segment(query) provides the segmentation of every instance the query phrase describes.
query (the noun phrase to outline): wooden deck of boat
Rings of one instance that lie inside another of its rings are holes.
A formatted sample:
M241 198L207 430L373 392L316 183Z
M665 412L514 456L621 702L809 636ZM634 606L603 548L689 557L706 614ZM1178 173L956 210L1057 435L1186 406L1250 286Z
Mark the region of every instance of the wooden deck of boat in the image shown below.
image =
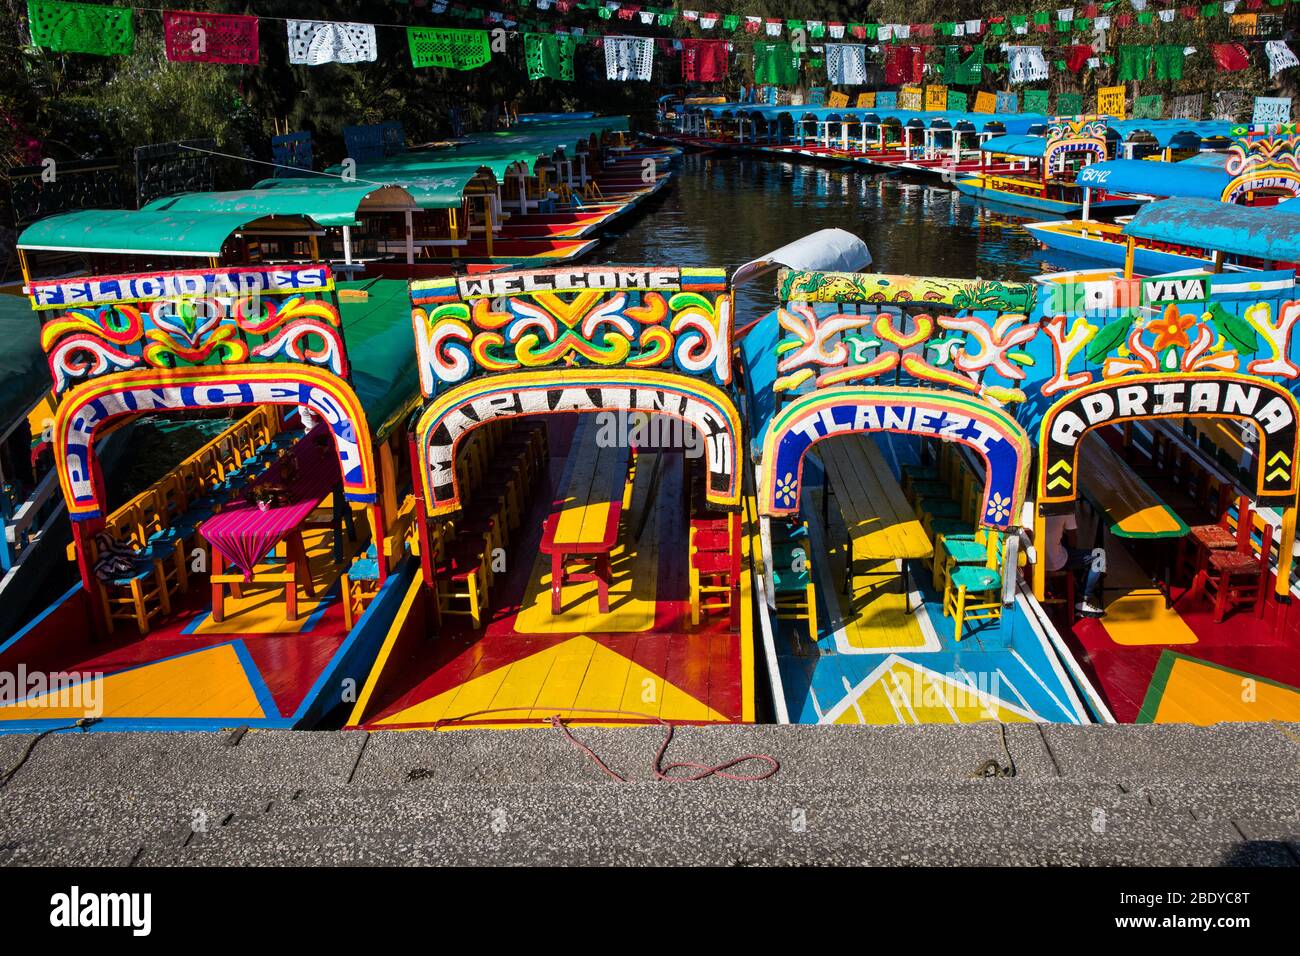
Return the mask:
M1111 537L1107 547L1106 616L1076 620L1069 633L1081 663L1095 675L1095 684L1118 721L1215 723L1221 721L1300 720L1300 604L1278 605L1270 596L1261 619L1249 609L1238 609L1216 624L1208 600L1185 596L1187 588L1174 584L1172 607L1152 582L1158 572L1159 554L1150 544ZM1145 482L1190 524L1209 523L1211 515L1199 513L1179 486L1138 459L1137 469ZM1113 457L1119 467L1134 468L1117 454ZM1081 540L1089 540L1090 529L1081 528ZM1107 440L1118 443L1118 435L1111 433Z
M1087 713L1022 600L1004 612L1003 626L988 622L968 624L963 641L955 641L953 620L943 616L941 597L932 587L929 561L909 561L909 593L904 604L898 561L880 561L879 570L897 572L887 577L865 578L861 567L852 594L843 593L845 529L836 507L828 509L832 527L828 533L822 525L822 488L808 477L821 469L806 461L803 515L809 520L811 557L817 594L819 632L815 644L809 644L806 622L778 621L775 637L777 663L790 721L799 723L900 724L1039 721L1085 723ZM852 439L876 442L897 478L900 463L916 457L913 439L878 435Z
M0 667L10 671L22 664L28 673L62 673L97 682L93 694L103 706L101 717L126 727L146 729L175 720L232 727L241 723L286 720L293 717L348 635L338 592L340 568L333 563L326 530L304 532L319 599L301 602L298 621L284 621L283 591L252 590L239 599L227 598L225 623L213 624L206 577L193 575L188 594L180 596L171 613L143 636L130 624L120 624L108 638L91 642L77 634L46 635L50 639L23 641L0 656ZM50 695L36 695L0 708L0 729L30 721L80 718L83 708L52 706Z
M743 598L747 618L736 633L717 617L692 630L689 624L685 498L681 452L663 452L658 488L652 488L655 452L641 453L632 498L612 559L613 581L608 614L598 611L594 583L566 584L561 615L550 613L550 558L539 553L541 526L553 497L562 497L578 456L572 453L575 416L549 416L552 495L540 494L523 522L520 541L509 549L507 572L499 578L489 622L477 632L450 616L414 650L378 662L386 688L366 710L362 725L374 728L426 728L447 720L446 726L533 726L554 714L596 724L643 723L656 717L676 723L753 721L753 659L748 634L748 583ZM644 509L650 510L640 540L633 545L631 537Z

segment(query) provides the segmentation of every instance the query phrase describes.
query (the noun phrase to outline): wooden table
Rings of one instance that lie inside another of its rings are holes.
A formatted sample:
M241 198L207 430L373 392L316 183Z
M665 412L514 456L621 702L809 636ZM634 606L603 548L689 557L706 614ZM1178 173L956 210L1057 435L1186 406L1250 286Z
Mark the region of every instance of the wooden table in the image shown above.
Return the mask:
M218 624L224 619L224 587L229 584L235 597L239 597L241 585L270 583L286 585L286 618L292 621L297 617L297 586L302 583L309 598L315 597L308 558L300 526L332 491L340 492L337 460L324 423L297 442L287 456L275 463L249 487L282 481L285 464L292 459L297 472L292 481L286 481L288 501L263 509L249 500L234 500L200 525L198 531L212 547L212 618ZM286 544L286 562L283 570L261 566L257 563L283 540ZM227 573L226 564L232 564L238 573Z
M1109 532L1119 537L1134 539L1152 539L1163 543L1162 582L1155 583L1169 605L1172 556L1170 550L1174 542L1188 534L1190 529L1180 516L1159 497L1099 435L1090 433L1085 435L1079 451L1079 473L1082 478L1081 488L1085 497L1109 519ZM1104 521L1099 527L1099 533L1106 527ZM1103 531L1102 548L1106 544Z
M828 493L824 502L824 526L828 527L825 503L832 489L846 528L847 567L844 591L850 591L855 563L889 559L930 558L934 547L871 436L856 434L827 439L818 445L817 450L828 477ZM903 563L903 586L906 594L907 570Z
M603 614L609 612L610 555L617 542L623 495L628 473L628 451L626 447L600 448L588 440L573 452L576 457L568 468L569 478L560 498L553 503L552 512L545 521L540 551L551 556L551 576L552 614L559 615L562 606L561 593L565 582L593 580L597 583L599 611ZM568 563L574 560L592 564L591 571L575 572L565 569Z

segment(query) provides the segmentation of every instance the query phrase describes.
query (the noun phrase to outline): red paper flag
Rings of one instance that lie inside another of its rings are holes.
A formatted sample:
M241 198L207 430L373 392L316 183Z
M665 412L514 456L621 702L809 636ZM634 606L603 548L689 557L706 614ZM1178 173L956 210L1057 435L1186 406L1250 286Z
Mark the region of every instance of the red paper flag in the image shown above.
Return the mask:
M723 40L682 39L682 79L688 82L717 82L724 79L728 70L728 42Z
M1239 71L1248 67L1249 59L1246 49L1242 44L1232 43L1213 43L1211 47L1212 56L1221 71L1228 72Z
M167 59L176 62L198 62L255 65L259 63L258 35L258 18L253 16L187 12L164 11L165 50Z
M1068 70L1073 73L1078 73L1093 55L1094 51L1092 45L1080 44L1069 47L1065 60Z

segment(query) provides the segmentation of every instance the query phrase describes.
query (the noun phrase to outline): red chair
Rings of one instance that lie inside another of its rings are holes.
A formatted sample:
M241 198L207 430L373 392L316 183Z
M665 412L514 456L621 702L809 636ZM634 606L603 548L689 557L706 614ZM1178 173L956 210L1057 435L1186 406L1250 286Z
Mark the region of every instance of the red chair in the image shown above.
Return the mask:
M1199 593L1202 583L1202 578L1211 553L1222 550L1234 550L1237 546L1237 538L1229 528L1227 505L1230 489L1225 484L1220 490L1218 513L1221 517L1218 523L1191 527L1188 534L1179 543L1176 572L1180 576L1185 570L1189 572L1192 590ZM1242 495L1238 502L1239 521L1247 527L1253 526L1253 515L1248 497Z
M1252 547L1253 515L1248 509L1239 513L1236 547L1230 550L1221 549L1209 551L1206 568L1200 573L1201 587L1213 601L1215 623L1221 622L1229 611L1240 605L1255 604L1256 617L1262 617L1266 594L1273 533L1272 525L1266 525L1263 532L1260 553L1257 557Z

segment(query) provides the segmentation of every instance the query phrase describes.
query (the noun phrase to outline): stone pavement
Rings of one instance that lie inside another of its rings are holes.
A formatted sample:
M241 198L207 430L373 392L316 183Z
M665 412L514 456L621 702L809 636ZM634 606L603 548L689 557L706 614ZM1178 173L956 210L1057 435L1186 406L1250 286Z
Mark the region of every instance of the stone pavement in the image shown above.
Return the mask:
M666 759L716 763L744 753L765 752L781 760L781 771L765 782L668 783L654 780L649 769L662 737L661 728L575 729L574 733L632 782L612 782L555 730L434 732L280 732L160 734L70 733L45 737L0 792L0 863L9 865L438 864L655 864L688 865L865 864L1300 864L1300 725L1130 726L986 725L891 728L777 726L680 728ZM17 764L32 737L0 737L0 774ZM1010 753L1015 776L974 777L989 759L1006 766Z

